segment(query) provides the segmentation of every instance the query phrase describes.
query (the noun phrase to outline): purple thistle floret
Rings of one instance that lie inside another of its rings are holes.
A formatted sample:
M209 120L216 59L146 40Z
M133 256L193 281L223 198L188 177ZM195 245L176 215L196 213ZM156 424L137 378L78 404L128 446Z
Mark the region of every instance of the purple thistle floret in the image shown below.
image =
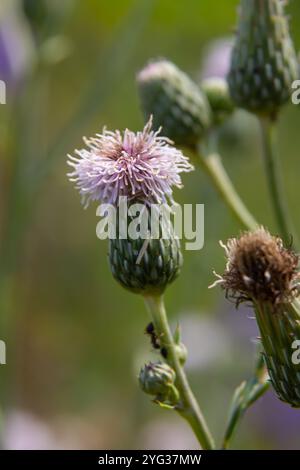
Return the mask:
M160 129L156 131L152 130L152 117L142 131L135 133L127 129L122 133L117 130L113 132L104 129L101 135L97 133L95 137L83 139L88 148L75 151L76 156L68 155L68 164L75 169L68 176L70 180L76 183L76 187L82 196L82 202L86 208L92 200L118 206L119 197L126 197L130 200L138 200L147 204L173 202L172 191L172 186L182 187L182 183L180 173L192 171L193 167L180 150L176 149L168 138L159 135Z

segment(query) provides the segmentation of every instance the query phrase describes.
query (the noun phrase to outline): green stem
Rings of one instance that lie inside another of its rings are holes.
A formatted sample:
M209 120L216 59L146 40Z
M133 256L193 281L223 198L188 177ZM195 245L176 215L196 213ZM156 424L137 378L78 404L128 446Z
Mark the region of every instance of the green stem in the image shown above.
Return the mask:
M296 244L296 238L293 236L294 232L288 213L287 206L284 194L280 167L278 158L274 148L274 132L275 124L267 117L262 117L259 119L260 123L263 146L263 150L265 169L269 190L272 205L278 228L280 234L286 245L290 244L292 238L294 243Z
M242 227L247 230L255 230L258 225L254 217L249 211L238 194L222 163L220 155L215 151L208 152L205 156L199 151L198 159L196 161L204 170L209 177L220 196ZM226 449L240 421L249 407L265 393L269 386L267 379L267 372L261 356L259 355L253 376L238 387L233 397L222 448Z
M208 450L214 449L215 445L205 420L200 409L196 399L191 390L183 368L180 362L176 351L174 339L169 326L164 304L162 296L146 296L145 301L148 309L153 320L153 322L161 343L167 350L169 364L172 366L176 373L176 386L180 394L181 400L181 405L177 409L180 415L188 421L194 432L202 448Z
M255 219L249 211L241 199L233 185L222 163L221 157L216 153L212 153L206 156L199 155L198 162L210 178L217 191L225 203L231 211L237 220L242 226L245 229L250 230L254 230L258 225Z

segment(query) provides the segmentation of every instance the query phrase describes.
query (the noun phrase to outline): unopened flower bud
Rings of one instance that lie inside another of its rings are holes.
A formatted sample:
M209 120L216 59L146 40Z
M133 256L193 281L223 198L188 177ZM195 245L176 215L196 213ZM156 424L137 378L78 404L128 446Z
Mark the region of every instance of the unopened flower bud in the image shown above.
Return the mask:
M180 241L175 235L172 226L168 225L169 229L165 238L160 233L159 238L151 238L151 219L150 210L145 205L144 208L148 215L148 228L149 238L144 238L140 237L133 239L129 234L126 239L119 238L117 229L117 239L109 239L109 262L112 273L115 279L124 287L135 293L139 293L143 295L163 293L168 284L172 283L176 278L179 275L183 260L180 248ZM129 223L133 220L129 216Z
M173 140L176 144L194 147L202 137L210 125L210 108L206 97L198 86L187 75L171 62L166 60L159 60L150 63L138 74L137 79L138 87L143 111L146 119L153 115L154 128L162 127L164 135Z
M264 350L263 354L273 387L281 400L288 403L294 407L300 407L300 364L294 360L293 353L294 342L300 339L300 305L298 301L300 280L298 269L298 256L289 249L284 247L281 239L261 228L254 232L246 232L238 239L230 239L225 247L228 260L225 272L216 282L226 290L227 296L231 296L238 304L244 301L251 302L254 308Z
M177 358L178 357L181 364L184 365L187 359L187 356L188 354L186 346L182 343L175 345L175 350L177 354Z
M215 125L219 125L223 123L233 112L235 108L234 104L231 98L227 81L222 78L208 78L201 83L201 87L207 98L209 102L212 112L212 120Z
M235 44L232 55L231 69L228 77L231 95L236 105L258 114L275 117L280 107L290 99L292 82L298 78L299 67L293 43L289 31L288 20L284 14L285 2L281 0L241 0L239 25Z
M154 396L157 401L174 405L179 401L179 395L177 390L174 384L176 377L175 371L168 365L160 362L156 363L151 363L145 365L141 370L139 376L139 382L142 390L146 393L150 395Z

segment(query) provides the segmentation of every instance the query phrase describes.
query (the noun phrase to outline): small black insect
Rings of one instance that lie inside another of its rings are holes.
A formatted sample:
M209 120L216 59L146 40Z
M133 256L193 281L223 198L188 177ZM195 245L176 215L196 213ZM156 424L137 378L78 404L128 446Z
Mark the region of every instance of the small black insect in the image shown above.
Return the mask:
M160 352L163 358L166 359L167 359L168 353L167 348L163 347L160 349Z
M152 322L150 322L147 326L145 330L145 333L150 336L151 342L152 345L154 349L160 349L160 344L158 339L156 335L154 326Z

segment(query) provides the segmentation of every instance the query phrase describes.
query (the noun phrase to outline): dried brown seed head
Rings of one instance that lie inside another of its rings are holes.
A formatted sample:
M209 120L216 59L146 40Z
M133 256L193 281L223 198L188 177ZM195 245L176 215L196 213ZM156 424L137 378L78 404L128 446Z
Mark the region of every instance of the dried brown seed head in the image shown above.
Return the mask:
M281 239L272 235L262 227L253 232L245 232L238 238L230 239L224 247L228 258L226 269L223 275L219 277L215 284L220 284L226 291L227 296L235 299L237 304L245 301L268 302L274 305L279 305L292 299L299 293L300 277L298 270L298 265L299 257L291 250L284 247Z

